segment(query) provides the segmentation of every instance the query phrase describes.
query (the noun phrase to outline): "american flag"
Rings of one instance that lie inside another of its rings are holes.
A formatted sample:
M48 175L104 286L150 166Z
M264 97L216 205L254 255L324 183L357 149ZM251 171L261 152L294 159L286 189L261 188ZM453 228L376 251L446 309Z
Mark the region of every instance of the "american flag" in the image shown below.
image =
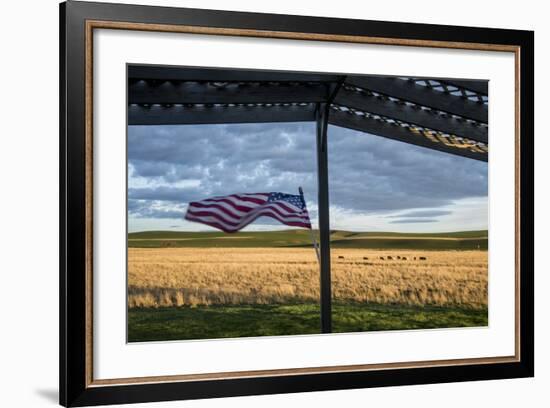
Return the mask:
M186 220L202 223L229 233L236 232L248 225L258 218L263 216L273 218L286 225L311 229L311 225L305 202L301 195L294 195L277 192L270 193L238 194L216 197L194 202L190 202L185 216Z

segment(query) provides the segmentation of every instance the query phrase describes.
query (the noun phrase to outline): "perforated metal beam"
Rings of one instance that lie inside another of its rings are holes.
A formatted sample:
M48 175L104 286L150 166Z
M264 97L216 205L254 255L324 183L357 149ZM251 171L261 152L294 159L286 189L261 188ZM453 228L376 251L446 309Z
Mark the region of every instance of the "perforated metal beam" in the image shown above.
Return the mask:
M345 83L347 84L415 103L424 106L488 124L488 111L487 106L481 103L471 101L466 98L445 93L433 90L428 87L418 85L411 81L397 78L358 76L347 76Z
M165 107L160 105L144 106L131 104L128 108L128 125L166 125L243 123L295 122L310 121L315 121L315 104L304 104L306 105L276 106L209 106L205 105L201 106L196 105L188 106L175 106Z
M487 96L488 94L488 81L472 80L459 80L455 79L447 80L446 79L441 81L449 85L455 86L455 87L469 90L473 92Z
M205 68L135 65L130 65L127 72L129 80L143 79L152 80L174 80L197 81L217 81L222 82L227 81L231 82L235 81L250 82L317 82L336 82L343 76L339 75L307 73L296 73L284 71L271 71L248 69Z
M405 104L394 102L386 98L378 97L341 88L334 101L335 103L362 111L378 114L421 126L467 138L485 143L488 141L488 132L487 128L480 125L476 125L462 119L456 118L448 114L441 114L436 112L423 110L417 107L408 106Z
M305 83L291 82L248 82L244 83L238 82L201 82L179 81L165 81L154 83L147 81L131 81L128 88L128 103L133 104L168 104L243 103L276 103L297 102L316 103L326 101L329 95L330 83L312 82Z
M414 134L409 130L398 125L394 124L390 124L364 117L360 117L356 115L331 109L329 119L330 124L364 132L383 137L448 153L486 162L488 159L488 154L473 152L466 148L453 147L448 146L441 142L437 143L432 141L421 135Z

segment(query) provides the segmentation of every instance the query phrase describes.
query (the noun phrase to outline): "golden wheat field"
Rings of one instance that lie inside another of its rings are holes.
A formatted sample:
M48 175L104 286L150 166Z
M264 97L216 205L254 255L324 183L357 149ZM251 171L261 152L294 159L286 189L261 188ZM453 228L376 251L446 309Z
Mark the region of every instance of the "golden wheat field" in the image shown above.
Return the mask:
M318 302L319 297L319 270L314 251L309 248L162 248L158 249L140 248L128 248L128 307L161 307L191 305L232 304L260 304ZM405 251L350 249L332 249L332 287L334 300L345 302L371 302L385 304L430 305L482 308L487 306L488 279L487 251Z

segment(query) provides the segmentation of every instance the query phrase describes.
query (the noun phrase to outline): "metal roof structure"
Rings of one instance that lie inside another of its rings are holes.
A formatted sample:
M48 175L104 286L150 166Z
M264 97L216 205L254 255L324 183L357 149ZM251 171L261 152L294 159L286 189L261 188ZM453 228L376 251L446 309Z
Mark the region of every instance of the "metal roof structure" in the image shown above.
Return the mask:
M128 125L206 124L319 121L322 112L328 124L351 129L481 161L488 161L488 81L335 74L305 73L233 69L169 67L130 65L128 69Z

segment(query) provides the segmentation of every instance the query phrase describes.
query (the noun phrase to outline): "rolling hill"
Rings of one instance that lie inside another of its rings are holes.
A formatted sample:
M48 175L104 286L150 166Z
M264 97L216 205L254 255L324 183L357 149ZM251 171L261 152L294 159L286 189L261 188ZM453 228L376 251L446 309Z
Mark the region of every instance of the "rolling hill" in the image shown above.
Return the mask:
M308 230L291 230L254 232L243 231L233 234L228 234L221 232L195 232L153 231L128 233L128 246L137 248L186 247L218 247L223 248L234 247L308 247L312 245L311 236ZM470 250L474 249L487 250L488 246L488 230L439 233L406 233L384 232L358 232L334 230L331 233L331 248L400 249L446 250ZM313 231L317 235L318 231Z

